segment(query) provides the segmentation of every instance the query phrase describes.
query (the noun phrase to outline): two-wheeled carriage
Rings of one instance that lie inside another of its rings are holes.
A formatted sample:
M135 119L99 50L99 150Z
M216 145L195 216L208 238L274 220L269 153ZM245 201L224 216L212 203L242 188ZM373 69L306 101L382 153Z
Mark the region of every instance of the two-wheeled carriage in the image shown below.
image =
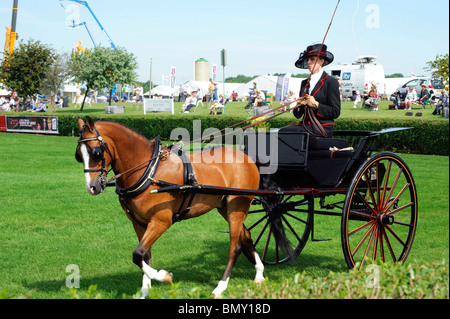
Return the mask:
M362 266L369 260L404 262L410 251L416 229L418 209L416 187L410 170L402 158L393 153L384 151L373 154L376 139L381 134L398 131L406 128L390 128L378 132L364 131L336 131L335 135L341 138L309 138L306 133L300 142L291 136L278 136L278 168L271 176L278 186L280 195L270 196L272 203L268 205L263 203L260 196L255 197L245 225L250 230L256 248L265 264L277 264L288 260L288 254L276 239L272 216L268 210L275 209L280 217L279 221L283 226L293 257L297 257L304 248L309 236L313 237L315 215L341 216L341 236L343 252L347 264L351 269L358 263ZM267 168L267 163L261 169Z

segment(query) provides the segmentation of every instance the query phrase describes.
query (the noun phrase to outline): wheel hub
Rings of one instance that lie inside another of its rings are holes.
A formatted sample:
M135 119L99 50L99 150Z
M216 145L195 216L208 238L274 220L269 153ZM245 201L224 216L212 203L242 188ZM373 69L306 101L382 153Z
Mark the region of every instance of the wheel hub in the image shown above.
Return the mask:
M394 216L386 213L380 213L378 216L378 221L383 225L392 225L394 222Z

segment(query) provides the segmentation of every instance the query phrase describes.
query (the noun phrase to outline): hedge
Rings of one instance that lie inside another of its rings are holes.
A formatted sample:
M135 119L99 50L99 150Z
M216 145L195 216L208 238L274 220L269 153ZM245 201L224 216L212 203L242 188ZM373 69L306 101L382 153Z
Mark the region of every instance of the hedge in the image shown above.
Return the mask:
M378 131L385 128L396 127L412 127L412 129L381 135L378 139L376 150L381 150L404 153L435 155L449 155L449 123L440 121L425 121L413 118L397 120L387 119L378 120L360 119L336 119L336 130L361 130ZM223 129L245 120L245 117L221 116L199 116L195 118L181 115L171 115L153 114L147 117L139 116L116 115L92 116L94 120L107 119L122 123L136 130L148 138L159 136L163 139L168 140L172 131L176 128L185 128L193 136L193 120L200 120L202 133L207 128ZM59 134L65 136L78 135L77 115L59 115ZM293 124L293 120L279 117L270 120L270 127L275 128Z

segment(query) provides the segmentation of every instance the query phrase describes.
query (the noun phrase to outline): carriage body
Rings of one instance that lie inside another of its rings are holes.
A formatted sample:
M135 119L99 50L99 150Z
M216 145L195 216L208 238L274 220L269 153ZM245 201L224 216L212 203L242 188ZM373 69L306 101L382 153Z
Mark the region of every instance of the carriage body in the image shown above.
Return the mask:
M390 128L378 132L366 131L335 131L336 138L314 138L305 133L282 133L275 131L248 133L244 140L244 150L257 164L260 170L262 182L268 177L276 184L276 189L270 189L278 194L257 195L250 210L246 226L252 233L255 245L266 264L278 264L297 257L301 252L310 236L312 241L326 240L314 238L314 215L340 216L342 248L347 265L351 268L359 263L359 268L370 260L404 262L408 256L414 237L417 221L417 193L410 169L398 155L390 152L373 153L376 141L381 134L399 131L409 128ZM291 247L280 247L279 236L284 236ZM275 223L284 225L281 233L273 226ZM262 183L260 189L268 191L267 186ZM272 214L271 210L276 210L276 214Z

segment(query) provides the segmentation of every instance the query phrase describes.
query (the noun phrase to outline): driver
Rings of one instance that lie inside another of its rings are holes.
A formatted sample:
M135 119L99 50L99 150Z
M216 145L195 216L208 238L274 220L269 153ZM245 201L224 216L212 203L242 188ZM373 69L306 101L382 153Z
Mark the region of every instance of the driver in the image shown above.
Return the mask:
M307 47L300 55L294 66L298 68L304 69L308 68L311 73L310 82L306 88L307 80L302 81L300 92L300 100L297 105L302 105L294 109L294 116L297 118L304 116L305 110L304 106L306 105L313 109L315 115L329 138L333 137L334 123L334 119L338 118L340 114L341 106L340 94L338 81L333 77L328 75L322 68L329 64L334 60L334 55L328 51L325 43L320 51L321 44L314 44ZM312 125L312 123L308 122L303 124L302 121L297 125L280 128L280 132L311 132L315 134L320 134Z

